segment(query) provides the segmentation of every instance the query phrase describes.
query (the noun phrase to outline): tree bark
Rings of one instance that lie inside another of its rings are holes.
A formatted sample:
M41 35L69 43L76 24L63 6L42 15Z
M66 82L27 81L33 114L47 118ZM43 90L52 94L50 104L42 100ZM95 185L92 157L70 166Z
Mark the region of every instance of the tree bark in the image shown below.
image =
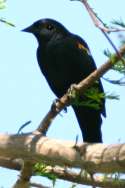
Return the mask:
M52 139L38 135L33 134L17 135L12 135L0 134L0 155L3 159L3 157L7 158L13 158L27 160L32 163L39 162L43 162L47 164L48 165L54 165L74 167L84 169L90 173L99 173L97 172L104 173L125 172L125 144L115 144L111 145L101 144L90 144L86 143L74 145L75 143L71 142Z

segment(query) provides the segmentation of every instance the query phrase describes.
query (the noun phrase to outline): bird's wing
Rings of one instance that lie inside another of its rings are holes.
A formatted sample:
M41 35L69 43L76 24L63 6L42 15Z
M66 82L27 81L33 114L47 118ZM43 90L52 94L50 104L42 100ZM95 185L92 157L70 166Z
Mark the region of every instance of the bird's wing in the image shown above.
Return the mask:
M88 46L84 40L78 36L76 35L74 35L75 41L76 39L77 46L79 49L79 51L82 51L80 53L84 52L82 53L84 53L83 62L85 58L86 58L88 66L90 67L87 69L89 74L95 70L96 69L96 65L92 56L91 57L91 53ZM104 92L104 91L100 78L98 81L98 87L100 91L100 92ZM105 103L105 99L103 99L103 104L102 113L105 118L106 116ZM79 65L82 67L83 66L82 70L83 68L84 70L84 66L83 63Z

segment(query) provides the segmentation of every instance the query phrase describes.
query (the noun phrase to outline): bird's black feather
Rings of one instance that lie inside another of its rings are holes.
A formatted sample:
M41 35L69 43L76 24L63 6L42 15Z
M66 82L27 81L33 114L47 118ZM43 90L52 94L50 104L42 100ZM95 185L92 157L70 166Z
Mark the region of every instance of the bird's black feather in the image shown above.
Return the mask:
M61 97L67 90L71 84L80 82L81 80L85 78L96 69L95 63L90 53L88 46L84 40L78 36L73 34L66 29L63 25L56 21L51 19L41 19L29 27L24 30L25 31L33 33L36 37L38 41L39 45L37 51L37 55L38 63L42 72L46 79L50 87L57 97ZM101 127L102 122L101 113L106 117L105 108L105 100L103 99L102 103L103 103L102 107L98 110L83 106L72 106L77 118L82 134L84 141L93 143L94 142L102 142L102 138ZM98 88L100 92L103 92L103 88L100 79L98 82Z

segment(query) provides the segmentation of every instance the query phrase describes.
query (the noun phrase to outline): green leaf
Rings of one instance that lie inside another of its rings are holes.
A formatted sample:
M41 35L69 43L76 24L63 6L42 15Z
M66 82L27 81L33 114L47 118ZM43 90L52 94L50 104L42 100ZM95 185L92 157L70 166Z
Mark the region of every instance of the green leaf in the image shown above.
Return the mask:
M123 57L121 61L120 59L116 64L114 53L113 55L108 49L106 50L104 50L104 55L105 55L109 58L110 58L111 61L113 65L112 69L119 72L119 73L124 74L125 74L125 63L124 65L123 61L125 62L124 58Z
M4 9L6 7L5 2L7 1L3 0L0 0L0 9Z
M115 55L110 52L109 49L105 49L107 50L104 50L104 55L106 55L110 60L112 64L115 64L116 63L116 59Z
M104 51L104 55L108 57L109 58L110 58L112 54L111 53L109 50L110 49L105 49Z
M56 182L57 176L52 173L48 172L47 168L48 166L43 163L36 163L34 167L35 174L37 175L46 177L52 181L53 185L54 188Z
M117 25L123 27L125 27L125 22L122 22L124 21L120 18L119 20L112 20L112 22L110 22L114 25Z
M70 92L71 101L71 104L77 106L84 106L97 110L101 109L102 105L103 105L104 99L117 100L119 100L119 96L115 94L111 93L112 94L107 94L103 92L100 92L98 85L98 81L96 81L94 85L95 86L93 86L85 91L81 97L81 93L80 96L77 92L76 93L74 89L72 92L72 96Z
M122 74L125 74L125 66L121 60L120 60L115 64L114 65L112 68L113 70L117 71Z
M99 91L98 85L98 81L96 81L93 87L90 88L86 90L83 94L82 96L81 94L79 95L80 94L74 91L76 90L72 90L72 93L70 93L71 103L73 105L80 106L84 106L96 109L97 110L99 110L101 108L103 101L104 97L105 99L105 95L104 93Z
M77 185L76 184L72 184L70 188L76 188Z
M113 94L106 94L105 97L106 99L115 100L119 100L120 98L120 96L112 93Z

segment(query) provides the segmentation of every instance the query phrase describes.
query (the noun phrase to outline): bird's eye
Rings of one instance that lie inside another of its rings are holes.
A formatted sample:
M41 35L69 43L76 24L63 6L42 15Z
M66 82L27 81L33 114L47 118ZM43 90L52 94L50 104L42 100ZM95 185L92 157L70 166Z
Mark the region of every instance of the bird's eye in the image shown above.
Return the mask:
M45 26L47 27L46 28L49 30L53 30L54 28L54 26L49 24Z

